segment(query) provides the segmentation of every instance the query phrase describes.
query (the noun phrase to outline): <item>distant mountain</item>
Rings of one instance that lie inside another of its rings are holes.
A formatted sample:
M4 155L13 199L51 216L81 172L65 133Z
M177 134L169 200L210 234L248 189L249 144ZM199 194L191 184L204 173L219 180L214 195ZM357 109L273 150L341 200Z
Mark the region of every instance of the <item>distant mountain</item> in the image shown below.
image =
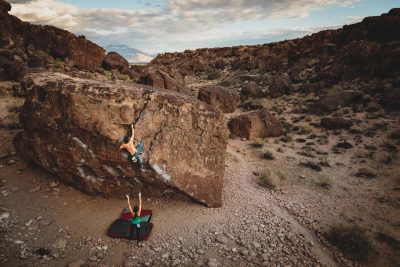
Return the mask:
M109 45L104 47L107 51L107 52L111 52L113 51L118 53L124 57L126 59L127 59L130 64L147 63L151 61L154 57L155 56L141 51L137 49L124 45Z

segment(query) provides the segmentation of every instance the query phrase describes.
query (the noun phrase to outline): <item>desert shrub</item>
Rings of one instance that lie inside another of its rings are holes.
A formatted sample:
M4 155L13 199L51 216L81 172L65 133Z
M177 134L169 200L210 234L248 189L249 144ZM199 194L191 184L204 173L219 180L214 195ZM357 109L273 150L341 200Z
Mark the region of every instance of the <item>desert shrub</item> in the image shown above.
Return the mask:
M259 182L261 186L274 189L282 185L286 179L286 177L283 173L279 171L275 171L269 170L268 169L264 171L260 177L260 181Z
M395 130L394 130L390 133L389 137L392 139L395 139L400 140L400 128Z
M20 113L22 109L22 106L13 106L9 108L8 111L12 113Z
M349 107L345 107L339 110L334 113L335 116L339 116L340 117L345 115L350 114L352 113L352 109Z
M263 153L263 158L269 160L274 160L275 158L275 157L271 151L269 150L268 150Z
M315 158L314 150L313 148L309 146L306 146L301 149L301 150L297 152L297 154L312 158Z
M308 108L306 104L302 102L300 103L301 102L297 103L294 107L292 111L294 113L304 113L308 111Z
M130 80L130 76L125 74L120 74L118 78L118 79L123 80L125 81Z
M332 227L326 234L327 239L340 250L343 254L352 259L361 262L365 262L369 257L374 250L371 241L368 237L363 229L356 225L350 226L337 225Z
M370 178L368 179L374 178L376 177L376 173L373 171L367 168L363 167L364 168L360 168L356 174L357 177Z
M365 109L365 111L370 112L375 112L380 110L381 108L376 102L372 102L370 103L369 103Z
M319 164L322 166L327 167L331 167L329 159L327 156L323 156L319 157Z
M252 143L251 145L252 145L253 147L260 148L264 146L266 142L265 139L259 138L255 138Z
M282 138L281 136L281 141L288 143L286 142L292 142L293 140L293 136L288 134L284 135Z
M396 239L393 237L381 232L379 232L378 234L377 232L376 238L378 241L384 243L388 245L394 249L400 250L400 241Z
M332 185L332 181L328 176L324 175L320 175L315 181L315 184L323 188L329 189Z
M113 78L112 77L112 73L109 71L104 71L104 75L109 79Z
M309 168L316 171L322 171L322 168L319 163L312 162L310 161L305 161L307 162L302 162L299 164L305 167Z
M307 125L299 125L297 129L296 133L300 135L307 135L312 133L313 132L311 127Z
M59 69L64 69L65 65L65 64L61 59L57 58L56 59L54 62L54 66Z

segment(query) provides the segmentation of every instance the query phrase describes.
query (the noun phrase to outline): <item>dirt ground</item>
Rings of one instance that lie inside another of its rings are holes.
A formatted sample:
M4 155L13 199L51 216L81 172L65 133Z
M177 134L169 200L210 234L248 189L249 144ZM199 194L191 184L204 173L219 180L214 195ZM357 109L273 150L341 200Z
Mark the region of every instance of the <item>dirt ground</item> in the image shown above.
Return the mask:
M371 266L400 266L400 161L397 151L400 147L399 139L390 139L389 134L400 127L399 113L373 114L363 112L346 114L358 120L357 131L338 130L330 131L316 127L320 120L318 116L293 114L290 98L281 116L301 129L293 132L288 139L268 138L258 147L253 147L253 141L231 138L227 147L223 207L214 209L207 208L167 192L160 196L144 196L143 208L153 209L154 231L149 241L142 242L139 248L136 243L107 237L106 230L126 206L125 199L110 199L86 195L67 185L60 183L56 178L37 167L20 160L12 145L12 139L19 130L0 129L0 247L0 266L348 266L366 265ZM334 225L357 225L364 229L374 249L365 263L357 263L329 243L324 234ZM260 186L260 180L267 170L277 173L280 178L273 189ZM301 164L308 161L318 163L322 170L318 172ZM376 176L368 178L355 176L363 167ZM347 149L336 145L348 142L352 146ZM267 150L270 160L263 156Z

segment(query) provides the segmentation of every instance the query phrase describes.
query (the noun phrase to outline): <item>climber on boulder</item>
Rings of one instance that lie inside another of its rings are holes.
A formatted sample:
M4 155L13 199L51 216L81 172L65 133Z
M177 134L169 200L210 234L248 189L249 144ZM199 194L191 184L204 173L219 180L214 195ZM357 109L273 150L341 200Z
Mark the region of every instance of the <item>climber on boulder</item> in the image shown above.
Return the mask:
M125 136L123 140L123 144L121 144L120 149L125 149L129 154L129 159L133 161L138 163L140 168L142 169L143 167L143 160L141 155L143 154L144 148L144 142L143 140L139 142L139 143L135 148L134 141L134 136L135 130L132 124L131 127L131 136Z

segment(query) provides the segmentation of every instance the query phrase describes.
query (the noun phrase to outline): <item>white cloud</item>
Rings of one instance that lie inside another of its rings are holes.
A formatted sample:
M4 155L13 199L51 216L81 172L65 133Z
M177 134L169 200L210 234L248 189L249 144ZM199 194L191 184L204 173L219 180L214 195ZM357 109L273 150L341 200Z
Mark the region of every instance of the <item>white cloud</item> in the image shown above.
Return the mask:
M104 45L115 43L123 43L149 52L181 50L185 48L192 48L220 42L218 40L226 40L227 44L233 42L237 36L247 32L247 39L258 39L259 35L248 29L241 29L237 32L229 31L227 36L220 30L234 23L245 21L259 21L306 17L311 11L333 5L348 5L359 0L284 0L280 1L268 0L167 0L163 6L151 6L144 10L85 8L81 8L64 2L60 0L33 0L29 2L25 1L14 0L11 13L24 20L40 24L48 24L69 30L77 34L83 34L89 39ZM264 36L272 33L266 29ZM284 29L289 32L293 29Z
M73 27L77 26L79 22L79 18L77 15L80 9L75 6L68 4L62 2L57 0L37 0L29 2L25 1L13 1L16 2L28 2L21 4L13 4L12 7L11 13L22 19L33 23L53 25L54 26L67 29L73 29Z

